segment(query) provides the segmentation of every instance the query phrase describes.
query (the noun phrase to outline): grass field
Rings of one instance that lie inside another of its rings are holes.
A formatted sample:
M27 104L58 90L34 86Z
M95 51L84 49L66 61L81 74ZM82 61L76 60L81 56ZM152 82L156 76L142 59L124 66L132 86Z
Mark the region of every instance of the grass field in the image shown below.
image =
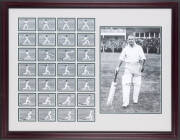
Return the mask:
M113 105L109 107L106 104L107 99L110 87L112 80L114 77L114 71L116 67L118 64L119 53L101 53L101 67L100 78L101 82L100 101L100 109L101 113L113 114L124 113L161 113L161 55L155 54L150 54L146 55L146 58L145 69L142 75L142 80L141 89L139 97L139 101L138 104L133 104L132 97L132 87L131 90L130 99L130 103L128 107L124 109L122 106L122 93L121 78L123 74L124 69L124 65L121 66L120 69L117 80L117 86L115 96L113 101Z

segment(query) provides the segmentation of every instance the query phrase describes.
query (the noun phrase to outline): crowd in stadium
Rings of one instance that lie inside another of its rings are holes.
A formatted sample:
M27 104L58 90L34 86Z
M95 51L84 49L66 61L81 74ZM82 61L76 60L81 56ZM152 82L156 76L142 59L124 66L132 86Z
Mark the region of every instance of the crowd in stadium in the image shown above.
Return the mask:
M104 52L121 52L122 48L126 45L126 41L122 38L114 37L103 37L105 38L100 38L102 39L101 42L101 51ZM141 46L142 46L143 49L145 53L153 53L160 54L160 38L156 37L152 38L136 38L136 43Z

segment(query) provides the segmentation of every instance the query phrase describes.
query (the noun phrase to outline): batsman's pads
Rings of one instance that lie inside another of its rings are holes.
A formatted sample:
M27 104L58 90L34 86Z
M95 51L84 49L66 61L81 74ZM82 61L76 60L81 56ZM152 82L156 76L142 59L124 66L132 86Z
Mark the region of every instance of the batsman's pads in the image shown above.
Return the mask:
M112 105L112 104L114 97L117 83L116 81L118 72L116 70L114 81L112 81L111 86L110 88L108 97L106 105L108 106Z

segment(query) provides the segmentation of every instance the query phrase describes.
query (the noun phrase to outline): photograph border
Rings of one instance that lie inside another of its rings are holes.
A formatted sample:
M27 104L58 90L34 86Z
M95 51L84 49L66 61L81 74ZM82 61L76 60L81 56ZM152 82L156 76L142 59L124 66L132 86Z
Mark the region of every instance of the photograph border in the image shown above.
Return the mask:
M141 2L102 2L98 1L94 2L54 2L37 2L2 2L2 43L2 48L1 46L2 54L2 68L1 66L2 73L2 77L1 81L2 85L2 125L2 137L5 138L68 138L73 139L82 137L85 138L94 138L92 139L101 138L111 139L114 138L127 138L125 139L134 138L161 138L178 139L178 2L151 2L145 3ZM161 9L168 8L172 10L172 16L171 20L172 26L172 37L171 35L172 42L171 46L172 46L172 62L171 66L172 70L171 77L172 75L172 90L171 88L172 94L172 132L166 132L157 131L145 132L143 131L139 132L135 131L131 132L113 131L104 132L106 131L91 131L93 132L85 131L81 131L77 132L73 131L59 132L49 132L37 131L39 132L31 131L26 132L22 131L8 131L8 121L9 117L8 112L8 108L9 104L8 99L8 81L9 76L8 73L9 69L8 64L9 66L8 59L9 50L8 45L9 45L8 40L8 12L9 8L131 8L159 8Z

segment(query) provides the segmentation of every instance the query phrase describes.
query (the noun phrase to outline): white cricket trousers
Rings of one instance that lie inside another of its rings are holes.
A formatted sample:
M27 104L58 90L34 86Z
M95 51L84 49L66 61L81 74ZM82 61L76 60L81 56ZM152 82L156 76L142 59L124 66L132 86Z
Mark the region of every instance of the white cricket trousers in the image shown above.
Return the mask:
M141 71L140 67L141 67L139 63L131 64L127 63L129 64L126 64L124 74L122 77L122 88L123 102L123 106L128 106L129 104L130 93L130 89L131 85L135 86L133 88L133 101L134 103L138 103L138 99L140 91L141 85L141 74L140 69Z

